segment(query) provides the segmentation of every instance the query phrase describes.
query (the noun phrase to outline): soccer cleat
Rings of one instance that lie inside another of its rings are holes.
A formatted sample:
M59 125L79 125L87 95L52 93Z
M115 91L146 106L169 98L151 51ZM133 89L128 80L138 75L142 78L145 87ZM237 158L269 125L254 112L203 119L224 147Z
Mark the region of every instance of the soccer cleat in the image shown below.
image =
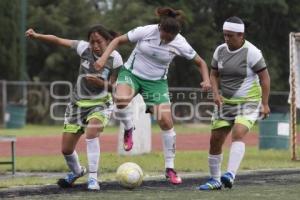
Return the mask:
M211 178L204 184L199 186L198 189L201 190L218 190L222 189L222 183L219 181L213 178Z
M130 130L125 130L124 133L124 150L126 151L130 151L132 149L133 145L133 133L134 127L132 128L128 129Z
M221 175L221 181L225 188L229 188L231 189L233 185L234 181L234 179L231 173L229 172L225 173L222 177Z
M83 176L87 173L87 171L85 167L81 167L82 170L80 174L78 175L77 175L72 172L68 173L66 177L64 178L59 179L57 182L58 185L62 188L68 188L73 187L74 182L79 178Z
M166 168L166 173L165 175L168 181L172 184L177 185L182 183L182 179L178 176L175 170L171 168Z
M89 178L88 180L87 187L88 190L95 190L93 191L97 190L100 190L100 188L99 184L97 180L93 178Z

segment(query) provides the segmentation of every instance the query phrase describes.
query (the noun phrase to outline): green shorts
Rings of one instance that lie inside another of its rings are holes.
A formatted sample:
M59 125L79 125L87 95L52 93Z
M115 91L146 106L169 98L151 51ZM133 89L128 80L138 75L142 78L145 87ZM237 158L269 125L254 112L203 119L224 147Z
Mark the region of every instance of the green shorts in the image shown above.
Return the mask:
M234 123L238 123L243 125L247 127L250 130L254 124L257 119L259 118L260 106L260 102L247 102L249 103L237 104L236 105L230 104L223 104L221 108L219 109L215 108L214 115L212 119L212 130L221 128L225 127L229 127L233 126Z
M145 102L147 106L156 105L164 103L170 103L169 93L167 80L163 79L159 80L148 80L142 79L138 77L124 67L122 67L118 75L117 84L127 84L132 88L134 89L135 93L135 94L139 93L142 95Z
M92 119L98 119L101 123L101 124L104 128L107 124L113 111L113 107L112 104L100 105L88 107L80 107L73 103L69 103L66 109L64 120L64 125L63 132L68 133L74 133L83 134L86 126L87 125L89 120Z

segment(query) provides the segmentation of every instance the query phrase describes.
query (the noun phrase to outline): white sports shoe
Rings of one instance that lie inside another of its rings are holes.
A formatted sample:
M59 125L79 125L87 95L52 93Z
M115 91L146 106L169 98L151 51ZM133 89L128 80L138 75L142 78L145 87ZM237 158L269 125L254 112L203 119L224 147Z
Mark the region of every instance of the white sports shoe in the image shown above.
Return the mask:
M97 180L93 178L89 178L87 184L87 189L90 190L100 190L100 188L99 184Z

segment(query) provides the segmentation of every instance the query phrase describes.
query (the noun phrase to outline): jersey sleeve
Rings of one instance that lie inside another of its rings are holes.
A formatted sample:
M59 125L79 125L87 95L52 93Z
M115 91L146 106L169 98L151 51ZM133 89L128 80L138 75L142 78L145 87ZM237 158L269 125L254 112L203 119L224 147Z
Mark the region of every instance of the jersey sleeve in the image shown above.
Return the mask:
M197 54L196 52L191 46L184 38L183 41L179 49L180 55L181 56L182 56L189 60L194 59Z
M248 63L250 67L251 67L254 72L256 72L260 71L265 68L266 68L266 64L263 56L260 50L258 49L250 49L249 52L248 56L247 60L248 58Z
M123 61L121 55L116 51L114 51L112 57L113 55L113 69L115 69L123 65Z
M80 57L84 51L89 47L89 43L85 41L79 40L81 41L77 40L73 40L75 41L73 42L71 48L75 50L76 50L77 53Z
M213 56L211 63L212 70L213 69L218 70L218 52L219 48L217 48L214 53Z
M149 31L149 27L145 26L141 26L139 27L135 27L137 28L130 30L127 34L127 38L128 36L129 41L134 43L144 38L148 31Z

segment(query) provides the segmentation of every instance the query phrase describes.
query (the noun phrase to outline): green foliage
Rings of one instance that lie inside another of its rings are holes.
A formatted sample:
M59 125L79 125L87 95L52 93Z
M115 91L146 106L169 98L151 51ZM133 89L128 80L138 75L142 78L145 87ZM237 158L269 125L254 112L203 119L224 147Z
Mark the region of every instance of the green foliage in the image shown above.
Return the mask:
M286 0L253 0L255 1L245 0L241 1L235 0L225 0L223 1L216 1L214 10L224 11L222 12L215 12L216 16L215 15L216 22L221 29L221 27L223 22L227 17L235 15L240 17L246 22L246 37L249 41L254 43L257 47L261 49L263 53L267 63L272 81L272 90L288 90L289 62L289 46L288 37L289 33L300 29L300 26L295 17L296 12L299 16L300 10L296 1Z
M104 24L112 25L117 28L125 32L137 26L153 23L155 19L153 12L156 7L163 6L170 6L174 8L181 9L185 12L186 22L182 33L198 53L210 65L212 54L217 45L223 43L222 26L225 19L235 15L240 17L245 21L247 30L246 35L247 39L261 49L268 65L272 80L272 90L288 90L289 63L288 46L288 33L294 31L299 31L300 27L299 21L296 17L300 12L300 7L296 0L210 0L176 0L178 1L166 0L153 1L145 0L141 1L133 0L127 0L125 1L115 1L115 8L102 16ZM196 68L193 63L182 58L176 58L172 64L169 71L169 86L175 86L198 87L201 79ZM125 59L132 48L127 48L121 52ZM122 17L119 16L122 10Z
M0 80L3 79L12 80L19 79L20 77L19 59L20 55L19 42L20 35L19 28L20 9L18 5L19 0L2 0L0 3L0 23L1 27L0 32L0 69L1 67L0 76Z
M210 65L212 54L217 45L223 43L222 26L225 19L234 15L241 17L246 22L246 38L262 50L268 65L272 80L272 90L288 90L289 62L289 48L288 36L290 32L300 31L300 21L298 20L300 12L300 5L297 0L158 0L154 1L148 0L114 0L110 1L104 0L29 0L28 5L28 27L32 27L41 32L71 39L86 39L86 33L89 26L98 22L109 28L124 34L137 26L157 23L158 19L154 13L156 7L167 6L183 10L185 14L186 20L182 33L199 54ZM28 41L27 50L27 66L29 77L33 80L35 76L42 80L48 81L57 80L74 80L77 74L79 58L75 53L67 49L35 41ZM0 4L1 14L0 22L1 26L0 35L1 44L0 51L0 62L1 70L0 78L11 79L17 79L19 72L18 62L19 54L19 34L18 30L19 22L19 0L2 0ZM193 63L181 58L176 58L171 65L169 72L169 86L175 86L198 87L201 79L196 67ZM125 45L119 49L125 62L135 45Z
M88 29L92 24L93 20L98 14L88 1L76 0L63 0L47 1L31 0L29 6L28 27L32 27L37 31L46 34L51 34L70 39L86 39ZM48 44L37 41L28 41L28 72L31 78L36 76L43 80L49 81L58 80L65 80L74 81L77 75L79 64L79 59L75 52L69 49Z

